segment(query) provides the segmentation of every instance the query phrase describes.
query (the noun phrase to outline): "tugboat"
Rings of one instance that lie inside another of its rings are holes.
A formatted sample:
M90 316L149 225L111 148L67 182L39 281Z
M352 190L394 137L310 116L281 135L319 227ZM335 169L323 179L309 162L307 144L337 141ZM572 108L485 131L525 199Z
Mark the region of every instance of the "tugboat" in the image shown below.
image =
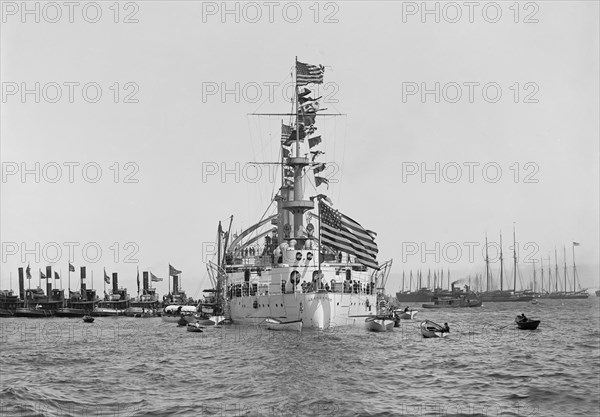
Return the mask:
M346 214L346 208L334 209L329 197L319 192L319 187L329 182L323 173L327 167L327 163L318 161L323 152L317 148L324 138L317 132L316 117L324 114L319 104L320 97L313 97L307 86L324 83L324 67L296 61L294 110L288 114L290 120L281 122L280 160L273 163L282 167L281 185L264 214L257 222L230 240L231 223L228 231L224 232L219 221L217 244L218 249L217 260L208 264L209 274L217 282L216 297L224 318L238 324L261 324L268 318L290 323L301 320L303 328L327 329L335 326L364 325L366 316L376 316L377 298L375 288L379 286L390 264L377 262L378 247L375 241L376 233L366 229ZM311 181L314 191L305 187Z
M118 287L118 273L112 273L112 290L110 294L105 294L105 299L99 302L92 312L93 316L101 317L120 316L124 316L129 305L130 301L127 291L127 289ZM105 273L105 283L108 277Z
M422 307L430 309L439 308L454 308L477 307L481 307L482 303L481 299L475 293L471 291L469 286L466 284L464 292L454 286L456 282L451 283L452 289L452 296L448 297L434 298L433 304L423 304Z
M80 291L69 292L69 298L66 302L64 307L57 309L55 313L56 317L83 317L95 308L97 302L99 301L96 295L96 291L92 289L87 289L86 282L86 267L82 266L80 270ZM75 269L69 269L69 273Z
M126 315L129 317L145 318L158 316L160 301L155 288L151 288L149 285L149 271L143 271L143 280L142 295L139 294L139 274L138 277L138 297L130 301L130 306L126 311Z

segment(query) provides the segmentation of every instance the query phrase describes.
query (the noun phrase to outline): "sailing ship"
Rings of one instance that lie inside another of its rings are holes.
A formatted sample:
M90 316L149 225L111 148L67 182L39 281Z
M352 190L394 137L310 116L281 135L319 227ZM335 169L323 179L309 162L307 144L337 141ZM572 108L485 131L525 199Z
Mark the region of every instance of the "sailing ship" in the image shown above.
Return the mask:
M480 295L482 302L524 302L533 300L533 295L523 292L517 292L516 287L516 281L518 268L517 265L516 242L514 226L513 227L513 291L505 291L503 287L504 273L502 243L502 233L500 233L500 290L490 290L491 274L489 265L488 246L487 235L486 238L486 269L487 291Z
M324 67L296 61L294 107L288 125L282 122L280 152L281 159L276 163L282 167L281 186L269 204L269 208L260 220L230 241L231 223L228 232L224 231L219 221L217 243L218 247L217 260L206 264L214 287L215 301L212 312L238 324L259 324L267 319L274 319L286 322L301 320L304 328L326 329L336 326L363 325L365 317L376 314L377 293L381 292L391 266L391 260L380 265L377 260L378 247L375 241L376 234L364 228L356 221L332 207L332 201L324 194L318 194L318 187L329 182L322 174L327 164L317 160L324 153L316 148L322 140L321 135L316 135L316 117L322 115L318 97L312 98L311 85L324 83ZM314 180L316 195L308 197L305 185L308 178ZM263 239L265 247L257 249L255 243Z
M575 262L575 247L580 245L578 242L572 242L573 271L572 293L567 291L567 275L566 252L566 248L563 248L564 266L564 291L560 292L558 288L559 270L556 249L555 247L555 291L546 295L547 298L556 299L586 299L590 296L586 289L582 289L576 290L578 273Z

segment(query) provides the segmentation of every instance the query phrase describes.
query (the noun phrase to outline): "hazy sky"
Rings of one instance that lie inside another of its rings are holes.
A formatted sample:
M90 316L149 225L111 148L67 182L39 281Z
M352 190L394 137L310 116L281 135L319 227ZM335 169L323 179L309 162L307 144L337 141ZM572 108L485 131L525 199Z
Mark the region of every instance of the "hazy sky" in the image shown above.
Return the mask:
M266 209L274 187L265 164L258 182L254 162L277 161L281 117L249 116L249 112L290 112L284 95L296 55L301 62L326 65L322 107L344 116L317 119L324 161L330 162L330 188L318 187L333 198L334 206L377 233L381 261L395 258L388 290L397 290L402 270L450 268L454 280L485 271L482 253L485 236L497 243L502 229L507 268L511 261L512 227L515 223L523 283L528 283L532 259L547 258L557 246L561 267L563 244L571 265L571 241L579 241L576 253L582 286L599 287L599 6L597 2L531 2L516 9L512 2L476 2L472 10L460 3L426 3L431 13L424 15L419 2L250 3L227 3L228 14L219 2L137 1L114 6L112 2L80 3L72 10L31 2L26 14L20 2L2 2L1 55L1 238L3 245L0 288L17 287L17 267L30 262L37 286L37 269L51 264L66 276L70 244L75 266L87 265L94 273L94 287L101 289L102 269L120 274L120 282L135 292L136 266L166 279L156 287L164 295L169 262L182 271L182 287L196 298L208 284L204 262L209 257L219 221L234 215L234 232L255 223ZM307 186L307 195L315 195L314 187Z

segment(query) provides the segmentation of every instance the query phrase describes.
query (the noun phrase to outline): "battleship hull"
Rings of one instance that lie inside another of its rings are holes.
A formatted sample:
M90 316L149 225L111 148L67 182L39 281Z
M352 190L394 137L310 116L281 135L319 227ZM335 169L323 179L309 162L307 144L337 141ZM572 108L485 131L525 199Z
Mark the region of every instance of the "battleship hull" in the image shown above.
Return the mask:
M353 325L364 326L365 320L363 316L370 313L370 306L375 306L377 296L364 294L325 292L318 292L314 293L296 293L237 297L232 300L230 305L231 313L231 318L234 324L259 324L269 317L285 321L301 319L303 328L327 329L339 326L346 326ZM361 317L351 317L363 315Z

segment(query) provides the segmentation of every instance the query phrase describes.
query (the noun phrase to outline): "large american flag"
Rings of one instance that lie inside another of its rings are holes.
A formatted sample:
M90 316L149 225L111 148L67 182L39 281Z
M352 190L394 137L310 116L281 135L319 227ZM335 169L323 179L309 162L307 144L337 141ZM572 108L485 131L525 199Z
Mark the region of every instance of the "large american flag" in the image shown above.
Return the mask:
M296 61L296 82L298 86L306 85L312 83L319 84L323 83L324 75L324 67L321 65L317 66L303 63Z
M378 247L374 240L374 233L366 230L358 223L352 219L320 201L319 204L319 212L321 220L321 240L323 244L328 246L333 249L342 251L354 256L358 262L368 267L375 269L379 269L376 258L378 251Z

